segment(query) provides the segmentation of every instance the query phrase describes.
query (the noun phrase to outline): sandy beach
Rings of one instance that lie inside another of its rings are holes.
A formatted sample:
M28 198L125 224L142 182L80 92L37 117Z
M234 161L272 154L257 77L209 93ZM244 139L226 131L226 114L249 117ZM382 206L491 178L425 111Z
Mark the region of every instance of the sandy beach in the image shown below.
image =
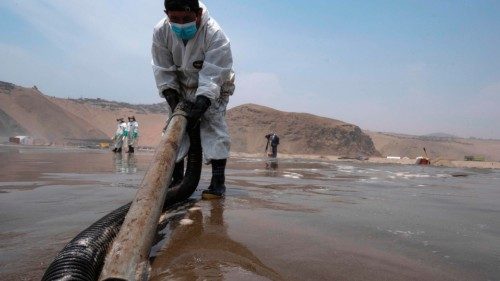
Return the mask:
M298 154L292 154L280 153L278 158L285 159L299 159L322 160L344 162L361 162L377 164L392 164L411 165L415 165L416 159L408 159L404 158L398 159L392 159L385 157L371 157L366 160L344 159L338 159L342 156L328 155L320 155ZM480 161L470 161L450 160L438 158L433 160L431 157L431 165L441 167L466 168L491 169L500 169L500 162ZM233 152L230 156L235 157L241 157L260 158L264 156L261 154L257 154Z
M283 156L276 163L242 154L232 156L228 164L227 178L228 192L225 200L200 201L200 191L208 186L211 170L205 165L199 187L190 202L163 215L160 221L157 238L150 255L152 280L361 280L494 280L500 273L498 268L500 248L498 214L500 210L500 174L498 170L406 165L365 161L339 161L331 159ZM151 153L113 155L107 151L75 149L0 146L0 155L4 161L0 163L0 280L39 280L55 255L70 239L101 217L132 199L151 158Z

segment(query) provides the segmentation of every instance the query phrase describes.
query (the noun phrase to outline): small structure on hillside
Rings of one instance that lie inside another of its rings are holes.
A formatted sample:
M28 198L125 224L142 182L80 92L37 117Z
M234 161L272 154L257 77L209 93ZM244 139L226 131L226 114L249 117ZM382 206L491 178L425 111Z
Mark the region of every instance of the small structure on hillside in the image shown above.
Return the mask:
M464 159L466 161L475 161L484 162L485 160L485 156L465 156Z
M13 143L21 145L33 145L33 138L28 136L13 136L15 137L10 137L9 140L10 143Z
M389 159L394 160L399 160L402 158L399 156L388 156L385 158Z

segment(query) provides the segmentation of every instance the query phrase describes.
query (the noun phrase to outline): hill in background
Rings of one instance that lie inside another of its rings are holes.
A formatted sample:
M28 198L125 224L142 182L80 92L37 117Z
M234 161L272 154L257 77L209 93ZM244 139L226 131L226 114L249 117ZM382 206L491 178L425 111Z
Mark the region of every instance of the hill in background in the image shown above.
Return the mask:
M65 138L76 138L80 139L87 138L108 138L105 133L91 124L81 116L75 115L55 104L46 96L41 93L35 88L29 89L15 86L12 84L1 82L0 87L0 124L2 124L2 129L0 135L13 134L27 134L35 138L48 142L62 143Z
M116 130L116 119L122 117L135 116L140 124L140 145L154 147L159 142L167 114L167 103L148 105L135 105L98 99L64 99L46 96L35 88L25 88L2 82L0 88L0 123L2 127L0 135L27 134L46 143L63 143L69 139L94 139L111 138ZM284 112L261 106L249 104L230 109L227 113L228 124L232 139L232 152L263 153L266 145L265 135L273 130L281 137L280 151L295 154L363 155L370 156L378 154L370 138L357 126L340 121L308 114Z
M475 139L431 137L424 136L415 136L392 133L371 132L367 131L367 133L372 139L378 151L385 156L397 156L414 158L425 155L423 148L426 148L429 158L436 159L463 160L465 155L478 156L484 156L487 161L500 161L500 140L487 140Z
M305 113L285 112L253 104L246 104L228 110L227 115L228 124L232 139L232 151L263 154L266 143L265 135L274 130L282 140L278 151L291 154L331 155L344 156L397 156L413 158L424 155L424 146L432 159L439 158L461 160L467 155L485 156L486 160L500 161L500 140L465 139L442 133L421 136L363 131L358 126L341 121ZM140 136L139 145L153 147L159 142L167 114L167 104L139 105L96 99L62 99L43 95L36 87L30 88L20 87L10 83L0 82L0 138L16 135L30 135L45 144L65 144L70 139L111 139L116 129L116 119L122 117L135 116L140 124Z
M361 155L370 156L379 155L371 139L357 126L336 120L305 113L299 113L283 112L270 108L253 104L247 104L233 108L228 111L227 118L233 142L232 147L237 151L245 151L253 153L263 153L266 145L265 135L271 132L276 132L282 141L279 147L280 152L292 154L315 154L357 156Z
M426 138L430 138L447 139L455 139L460 137L451 134L439 132L437 133L435 133L427 134L420 137Z

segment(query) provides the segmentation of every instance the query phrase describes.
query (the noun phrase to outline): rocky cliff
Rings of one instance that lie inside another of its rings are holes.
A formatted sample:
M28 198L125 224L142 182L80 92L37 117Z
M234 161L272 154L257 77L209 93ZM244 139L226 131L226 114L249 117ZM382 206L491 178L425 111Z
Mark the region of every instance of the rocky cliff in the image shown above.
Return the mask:
M357 126L336 120L305 113L282 112L271 108L252 104L248 104L232 108L227 114L230 131L233 142L233 150L255 153L263 153L266 145L265 135L271 132L277 133L280 137L279 151L294 154L321 154L355 156L362 155L367 156L378 155L371 138L367 135Z

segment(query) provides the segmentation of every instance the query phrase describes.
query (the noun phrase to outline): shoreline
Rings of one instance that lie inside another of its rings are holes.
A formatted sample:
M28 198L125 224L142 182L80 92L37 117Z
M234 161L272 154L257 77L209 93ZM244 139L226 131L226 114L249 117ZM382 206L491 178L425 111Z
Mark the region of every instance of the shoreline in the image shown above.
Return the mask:
M329 155L297 154L279 153L278 159L296 159L319 160L342 162L360 162L376 164L390 164L411 165L415 165L416 159L408 159L404 158L400 159L392 159L381 157L371 157L367 160L345 159L340 159L342 156ZM483 169L500 169L500 162L486 161L475 161L453 160L437 158L435 159L431 158L431 166L438 167ZM0 144L0 146L24 149L50 149L59 150L57 149L80 151L93 151L106 152L109 150L103 149L89 148L66 146L35 146L27 145L5 144ZM264 158L265 158L265 154L240 152L230 151L230 157ZM144 153L153 153L155 149L138 149L137 152Z
M490 280L499 275L495 246L500 245L498 236L490 235L499 231L494 211L498 209L500 199L497 190L500 180L499 171L459 170L394 165L396 160L380 158L371 159L392 164L370 164L366 161L342 159L336 156L301 155L279 155L282 163L277 170L263 167L269 160L262 154L231 153L231 163L226 175L228 186L226 198L219 200L199 200L202 189L210 184L210 167L204 166L198 189L188 204L180 206L163 216L157 232L158 241L152 251L151 280L206 278L217 276L230 280L305 280L355 279L361 280ZM0 261L0 280L39 280L60 250L79 233L107 213L132 200L153 155L147 150L136 155L114 154L107 150L18 147L6 149L0 146L4 164L0 170L0 209L3 221L0 242L3 246ZM182 219L190 219L190 225L181 224Z
M367 160L345 159L340 159L342 156L328 155L293 154L289 154L279 153L278 159L295 159L322 160L340 162L356 162L378 164L388 164L411 165L415 165L416 159L392 159L381 157L371 157ZM455 160L439 159L441 158L433 159L431 157L431 166L438 167L463 168L492 169L500 169L500 162L488 162ZM256 153L231 152L230 157L264 158L264 155Z

